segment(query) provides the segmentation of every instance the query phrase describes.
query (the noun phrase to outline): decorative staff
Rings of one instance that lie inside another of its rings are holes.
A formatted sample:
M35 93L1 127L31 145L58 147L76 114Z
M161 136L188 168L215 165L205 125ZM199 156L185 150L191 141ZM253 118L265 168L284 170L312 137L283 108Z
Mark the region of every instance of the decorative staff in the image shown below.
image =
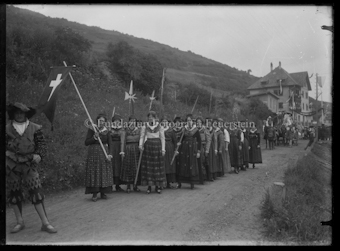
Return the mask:
M134 100L138 98L134 96L137 94L133 94L133 81L131 80L129 93L125 92L125 99L123 100L129 100L129 114L130 116L133 115L134 111L133 107L132 109L133 104L134 103L131 103L136 101Z
M112 114L111 119L112 120L115 114L115 108L114 106Z
M154 95L155 92L154 89L150 98L150 102L149 111L151 110L153 101L155 100L155 96Z
M160 113L160 117L162 117L164 112L163 96L164 88L165 74L166 68L163 68L163 72L161 84L160 97L161 106Z

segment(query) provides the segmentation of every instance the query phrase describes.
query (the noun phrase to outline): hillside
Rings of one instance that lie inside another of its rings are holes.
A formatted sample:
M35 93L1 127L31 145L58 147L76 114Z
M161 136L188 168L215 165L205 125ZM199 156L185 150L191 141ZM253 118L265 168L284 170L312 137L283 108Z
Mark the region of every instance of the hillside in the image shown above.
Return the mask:
M54 18L50 18L40 14L27 10L16 8L9 6L7 9L7 25L11 25L15 23L27 23L25 22L39 23L43 22L46 26L66 26L71 28L90 41L92 45L92 51L98 55L99 61L106 60L105 52L109 43L115 44L119 41L125 41L135 48L145 53L153 55L160 61L164 68L171 68L166 77L170 79L174 78L173 74L178 73L175 70L183 71L187 74L182 74L182 82L188 82L192 77L190 73L202 74L211 79L207 85L206 79L196 78L195 83L199 86L211 87L218 90L228 91L244 90L259 78L251 75L244 71L241 71L229 66L201 56L189 51L185 52L175 48L146 39L140 38L114 31L105 30L98 27L91 27L64 19Z
M117 112L123 116L125 121L128 117L128 102L124 100L124 92L128 90L129 83L133 78L131 74L123 75L113 65L118 62L111 58L109 52L116 52L133 64L132 70L138 75L134 81L135 87L144 83L144 88L156 88L160 87L162 75L162 68L166 67L164 102L164 113L172 119L175 115L183 117L191 112L195 99L200 96L193 115L210 116L219 116L230 122L233 118L233 111L237 110L238 118L246 117L255 121L268 117L269 110L260 102L246 102L235 95L228 95L230 91L223 81L223 74L234 77L231 83L238 77L245 79L252 79L250 75L196 55L178 51L168 58L169 64L159 63L167 56L157 57L141 50L143 46L151 51L151 45L155 43L155 48L162 46L170 50L175 49L149 41L135 38L131 38L127 35L109 32L117 36L131 39L130 43L120 44L126 49L122 52L114 44L112 50L100 51L99 40L94 41L84 37L84 32L94 37L100 33L90 33L90 31L105 32L101 29L72 23L62 19L52 19L36 13L7 5L6 20L6 103L21 102L30 107L36 107L46 84L50 71L50 66L60 66L64 60L69 65L78 66L71 72L91 117L93 121L100 112L106 112L109 120L114 106ZM87 148L84 144L87 129L84 125L87 116L83 106L69 78L61 87L58 96L53 126L55 131L50 131L51 125L44 114L37 114L31 120L43 126L48 148L48 154L41 165L41 177L45 191L58 191L83 186L85 158L87 153ZM151 92L136 89L135 115L138 119L145 120L150 102L149 96ZM210 89L218 85L225 89L213 89L215 93L220 94L219 98L212 97L210 114L209 115ZM153 104L152 110L160 111L160 103L157 99ZM200 57L201 71L197 65L187 64ZM231 84L236 87L232 91L237 90L246 84ZM177 97L173 98L174 88L178 90ZM103 40L102 50L109 41ZM132 47L134 42L139 49ZM170 67L175 65L178 60L178 67ZM75 28L80 26L83 30Z

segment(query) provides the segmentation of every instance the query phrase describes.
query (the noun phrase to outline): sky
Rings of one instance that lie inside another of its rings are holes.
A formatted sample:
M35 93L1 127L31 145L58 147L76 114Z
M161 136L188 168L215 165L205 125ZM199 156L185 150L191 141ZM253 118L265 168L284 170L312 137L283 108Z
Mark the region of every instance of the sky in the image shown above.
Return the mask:
M216 61L244 71L251 70L251 74L258 77L264 76L270 72L270 62L276 68L281 61L281 65L288 73L307 71L309 75L312 88L308 95L316 98L316 74L322 77L323 87L317 91L322 93L317 99L332 102L333 48L333 35L330 31L321 29L322 25L333 26L333 6L317 5L143 5L91 4L51 5L14 5L18 7L28 9L50 17L62 18L90 26L96 26L108 30L113 30L138 37L152 40L185 51L190 51Z

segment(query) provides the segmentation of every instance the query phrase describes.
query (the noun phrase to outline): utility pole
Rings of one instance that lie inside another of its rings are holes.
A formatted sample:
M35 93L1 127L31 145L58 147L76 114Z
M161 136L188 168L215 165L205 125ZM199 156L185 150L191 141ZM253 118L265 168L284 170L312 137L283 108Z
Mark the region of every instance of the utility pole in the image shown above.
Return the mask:
M318 142L318 126L319 122L318 115L318 110L319 106L317 100L318 102L318 73L316 73L316 117L317 119L316 128L315 132L316 130L316 138L315 136L316 142Z

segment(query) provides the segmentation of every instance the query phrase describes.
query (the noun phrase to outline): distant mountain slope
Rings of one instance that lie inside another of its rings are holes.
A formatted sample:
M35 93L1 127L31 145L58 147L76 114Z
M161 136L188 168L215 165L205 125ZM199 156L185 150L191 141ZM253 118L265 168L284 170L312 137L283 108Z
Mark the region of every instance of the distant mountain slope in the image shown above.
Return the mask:
M199 86L205 86L210 89L210 87L220 90L227 91L235 91L244 90L259 78L249 74L245 71L241 71L229 66L204 57L196 54L190 51L185 52L173 47L146 39L135 37L131 35L125 34L115 31L105 30L98 27L84 25L64 19L47 17L41 14L27 10L8 6L7 9L7 23L9 26L13 22L21 22L24 24L26 20L39 23L43 21L46 25L55 26L67 26L78 32L78 33L92 42L92 51L100 55L101 60L105 60L105 54L107 46L110 42L114 44L121 40L128 42L132 46L145 53L149 53L155 56L162 64L166 68L211 76L211 85L207 86L205 82L201 82L199 77L195 83ZM188 83L188 79L183 81ZM192 77L188 75L190 79Z

